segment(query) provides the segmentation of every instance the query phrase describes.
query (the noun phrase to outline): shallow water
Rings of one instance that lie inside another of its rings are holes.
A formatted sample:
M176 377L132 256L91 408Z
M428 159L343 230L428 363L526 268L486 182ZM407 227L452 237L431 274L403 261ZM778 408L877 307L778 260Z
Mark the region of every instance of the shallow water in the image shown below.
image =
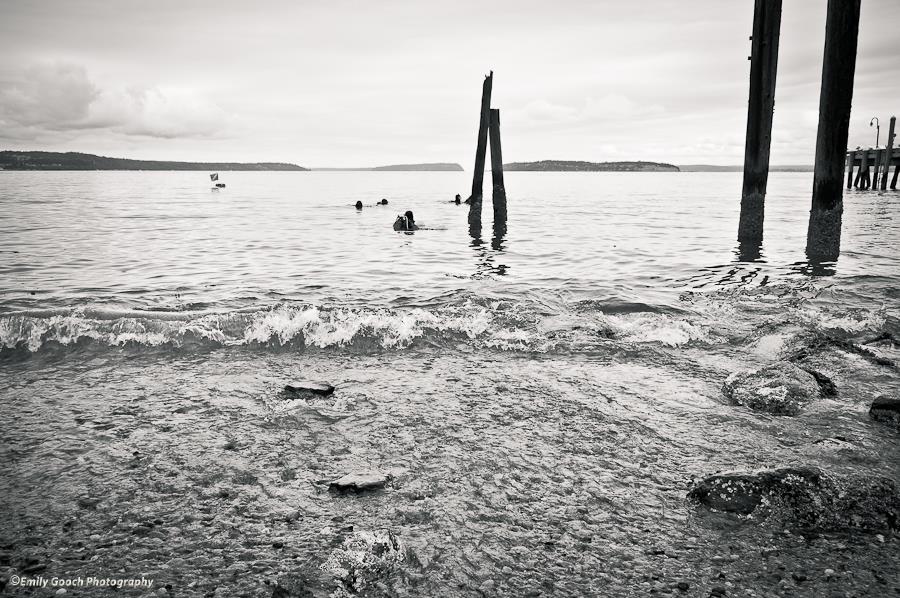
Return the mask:
M900 587L898 538L830 533L812 539L777 527L700 513L684 499L691 480L719 471L809 464L833 473L881 474L900 482L900 442L896 433L868 421L871 399L900 390L898 371L832 345L812 354L808 362L834 379L840 395L814 403L799 417L771 417L726 404L720 386L732 371L770 363L824 336L861 343L885 332L900 336L900 194L847 192L841 257L836 264L807 264L804 253L810 174L772 173L767 201L766 240L757 259L746 262L734 243L741 175L692 173L508 173L509 223L504 235L494 234L488 203L482 237L470 237L465 207L447 201L467 186L466 173L227 173L225 190L210 191L204 173L2 172L0 176L0 425L9 432L2 443L2 546L12 564L29 555L48 565L43 575L144 574L181 596L271 595L274 584L327 594L337 586L320 566L343 540L359 530L392 529L405 548L402 563L368 592L373 595L646 595L652 592L705 596L717 585L733 595L884 595ZM326 481L359 468L378 468L394 476L387 489L365 496L329 494ZM296 379L326 379L339 388L329 399L288 401L279 390ZM408 235L391 231L393 217L410 208L424 229ZM865 345L884 358L900 360L897 346L883 340Z

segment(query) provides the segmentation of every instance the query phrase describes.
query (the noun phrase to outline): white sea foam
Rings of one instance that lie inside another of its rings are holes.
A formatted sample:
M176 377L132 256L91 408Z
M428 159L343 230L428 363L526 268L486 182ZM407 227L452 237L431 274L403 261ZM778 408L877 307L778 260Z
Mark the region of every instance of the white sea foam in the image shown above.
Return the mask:
M656 342L672 347L684 345L692 341L712 342L713 338L708 329L704 326L682 317L674 317L663 314L651 313L638 313L621 315L607 315L603 318L619 339L635 342Z

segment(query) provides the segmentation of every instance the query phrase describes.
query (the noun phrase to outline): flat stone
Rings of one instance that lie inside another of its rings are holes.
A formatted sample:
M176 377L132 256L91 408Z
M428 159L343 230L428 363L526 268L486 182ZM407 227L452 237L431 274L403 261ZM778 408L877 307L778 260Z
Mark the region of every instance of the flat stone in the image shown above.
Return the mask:
M329 396L335 392L335 386L326 383L312 382L305 381L296 383L292 385L286 385L284 388L285 392L291 395L299 396L306 395Z
M357 492L362 491L379 489L384 487L390 479L390 476L381 472L372 470L366 471L352 472L330 482L328 486L332 489L342 491L353 491Z
M874 400L870 408L869 413L870 417L877 421L894 425L895 427L900 428L900 399L895 398L891 398L887 396L880 396Z
M814 374L790 362L784 361L752 371L735 373L726 378L723 388L723 393L733 404L776 415L795 415L801 412L808 403L824 395L830 395L836 392L833 383L825 376L817 372Z

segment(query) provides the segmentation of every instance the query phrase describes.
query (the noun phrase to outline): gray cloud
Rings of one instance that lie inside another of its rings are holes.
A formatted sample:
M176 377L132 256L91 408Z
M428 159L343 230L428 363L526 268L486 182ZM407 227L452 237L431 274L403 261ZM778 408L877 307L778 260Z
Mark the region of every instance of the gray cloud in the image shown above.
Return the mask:
M482 73L495 70L494 106L501 108L505 156L511 161L556 158L595 160L636 158L688 162L740 163L746 119L752 0L645 0L640 4L608 0L516 0L437 2L383 0L377 6L357 0L259 0L251 4L234 0L117 0L1 0L0 13L0 142L45 149L97 151L151 158L226 160L285 160L311 165L363 165L423 161L455 161L471 167ZM784 4L772 163L811 163L814 153L825 18L825 0L792 0ZM886 123L900 93L900 39L896 34L900 5L897 0L865 0L863 10L850 146L875 142L868 118L877 114ZM18 66L39 63L36 73Z
M4 74L0 91L0 137L12 140L47 140L57 137L69 140L77 139L82 132L106 131L111 134L167 139L222 136L229 125L229 117L221 108L188 90L149 88L102 88L92 81L83 66L65 62L33 64L16 72Z

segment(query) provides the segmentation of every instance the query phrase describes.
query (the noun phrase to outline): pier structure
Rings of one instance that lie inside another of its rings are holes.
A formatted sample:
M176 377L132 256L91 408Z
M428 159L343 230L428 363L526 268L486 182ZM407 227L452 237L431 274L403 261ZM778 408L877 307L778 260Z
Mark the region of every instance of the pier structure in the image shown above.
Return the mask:
M847 153L847 147L858 43L861 0L828 0L825 30L825 44L821 84L812 199L807 237L806 254L811 262L835 261L839 255L845 169L851 171L848 175L848 185L885 185L890 167L894 165L894 184L896 180L895 152L892 148L893 136L889 135L889 148ZM768 175L781 17L782 0L755 0L751 55L750 84L743 184L738 239L743 248L761 245L764 219L764 202ZM859 164L857 180L853 179L852 171ZM875 167L874 180L869 171L870 162ZM753 256L755 252L742 250L742 254Z
M861 190L879 190L896 189L900 170L900 147L894 147L896 117L891 117L886 148L871 148L848 151L846 155L847 181L846 189L855 188Z

